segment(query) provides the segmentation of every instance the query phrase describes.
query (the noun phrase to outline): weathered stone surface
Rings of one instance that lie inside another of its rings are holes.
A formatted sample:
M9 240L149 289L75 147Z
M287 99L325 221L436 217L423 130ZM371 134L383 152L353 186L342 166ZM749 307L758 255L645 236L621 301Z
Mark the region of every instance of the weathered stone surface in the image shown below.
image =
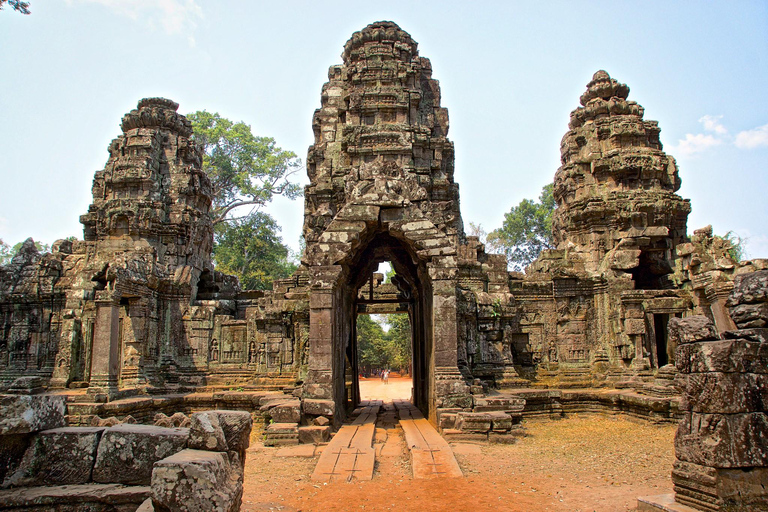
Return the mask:
M218 414L209 411L194 414L190 417L191 423L189 431L188 447L192 449L215 451L228 451L228 445L222 428L220 424Z
M278 405L269 409L268 413L274 422L279 423L298 423L301 418L301 403L297 400L279 404Z
M768 343L747 341L742 339L726 339L702 343L693 343L679 346L676 363L679 371L685 373L723 372L730 373L757 373L764 374L768 373Z
M66 409L65 402L65 397L53 395L0 395L0 436L14 434L32 433L64 426Z
M143 425L119 425L105 430L99 444L96 461L93 471L93 481L101 483L120 483L130 485L149 485L154 463L185 448L189 437L189 428L167 428Z
M320 416L333 417L335 406L333 400L304 399L302 403L303 412L306 414Z
M98 445L105 428L93 427L64 427L41 432L36 435L17 471L5 479L2 486L66 485L90 483Z
M718 340L719 336L714 324L707 318L703 316L694 316L686 318L671 318L668 324L669 338L679 345L703 341Z
M133 512L150 496L150 486L126 486L118 484L92 484L20 488L0 491L0 503L6 509L33 510L42 510L54 512L90 511L97 512Z
M748 468L768 466L768 452L765 441L768 437L768 415L762 412L754 413L728 415L724 414L691 412L683 415L675 439L675 451L677 459L715 468Z
M192 512L231 512L239 510L242 493L242 483L237 476L237 472L232 466L226 453L186 449L155 463L151 478L152 501L156 512L168 512L182 510Z
M768 411L768 374L708 372L688 375L680 403L680 410L706 413L717 412L724 414L730 414Z
M330 424L330 420L327 417L323 416L318 416L313 420L313 424L319 426L326 426Z
M763 303L759 304L739 304L730 308L731 317L738 327L742 329L753 328L760 328L768 326L768 303Z
M331 437L331 430L330 426L308 426L304 427L299 427L298 432L298 439L300 444L320 444L329 442Z

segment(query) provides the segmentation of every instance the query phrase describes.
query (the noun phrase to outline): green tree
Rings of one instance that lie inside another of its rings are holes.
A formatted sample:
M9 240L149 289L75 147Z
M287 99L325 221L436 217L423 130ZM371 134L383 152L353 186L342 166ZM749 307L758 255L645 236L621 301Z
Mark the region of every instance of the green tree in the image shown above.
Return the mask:
M382 369L388 366L389 356L385 339L385 334L380 323L373 320L370 315L357 315L356 328L357 337L358 359L359 365L362 370L367 371L373 369Z
M412 349L411 348L411 325L407 314L389 314L386 319L389 329L385 335L390 351L389 366L393 368L406 369L410 371Z
M302 167L301 161L293 152L280 149L273 138L254 136L249 125L242 122L233 122L215 113L197 111L186 116L192 123L195 141L204 147L203 169L212 181L214 195L211 215L215 225L234 219L246 217L271 201L273 197L281 195L290 198L301 196L301 187L288 179Z
M488 236L488 241L499 246L507 256L511 268L522 270L535 260L544 249L553 248L552 229L552 214L556 206L552 193L553 185L549 184L543 187L538 202L527 199L523 200L506 214L502 227L491 232Z
M726 251L733 260L737 262L744 260L748 257L746 248L747 240L741 237L733 231L729 231L723 236L713 235L714 239L719 239L723 245L727 247Z
M5 265L9 263L18 252L24 242L19 242L11 247L0 238L0 265ZM40 253L51 252L51 245L36 241L35 246Z
M27 2L18 0L0 0L0 10L4 10L3 9L6 3L14 10L22 14L29 15L30 13L29 6L31 2Z
M217 269L223 272L238 276L242 287L246 289L256 289L263 290L270 289L273 280L288 277L296 270L297 266L289 259L290 251L283 243L279 235L280 227L271 216L263 212L256 212L244 218L217 225L215 229L214 257Z

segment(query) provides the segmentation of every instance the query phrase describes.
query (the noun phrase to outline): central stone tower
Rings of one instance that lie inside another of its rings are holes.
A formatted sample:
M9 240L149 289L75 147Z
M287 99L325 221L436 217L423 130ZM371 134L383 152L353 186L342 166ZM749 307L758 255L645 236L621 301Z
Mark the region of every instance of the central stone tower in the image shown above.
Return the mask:
M307 160L310 182L305 191L305 219L303 233L307 244L303 262L310 270L310 356L305 398L333 399L338 406L344 402L346 372L355 370L354 325L357 292L381 261L391 261L400 279L401 298L408 302L413 332L414 366L414 401L433 417L435 409L466 393L466 387L457 368L457 248L464 240L463 225L460 214L458 185L454 182L454 145L447 139L448 113L440 104L440 87L432 77L430 60L418 56L417 43L393 22L377 22L354 34L345 46L342 65L332 66L322 92L322 107L314 113L313 126L316 142L309 149Z

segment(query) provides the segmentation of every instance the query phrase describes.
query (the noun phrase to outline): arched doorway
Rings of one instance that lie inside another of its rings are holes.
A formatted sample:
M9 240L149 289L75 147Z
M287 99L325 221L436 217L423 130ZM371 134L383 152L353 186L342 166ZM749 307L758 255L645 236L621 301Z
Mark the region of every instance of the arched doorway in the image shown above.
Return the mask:
M413 402L427 417L434 408L434 351L430 329L431 307L431 292L425 263L419 260L403 242L385 232L376 233L364 249L359 251L350 263L345 289L348 298L344 301L347 311L344 319L349 335L344 348L343 366L335 369L335 380L344 379L344 402L347 410L356 406L360 400L358 357L358 342L356 330L357 315L366 313L371 306L385 306L389 312L403 312L408 314L411 329ZM395 272L393 282L397 289L396 297L383 297L373 292L373 275L381 262L390 262Z

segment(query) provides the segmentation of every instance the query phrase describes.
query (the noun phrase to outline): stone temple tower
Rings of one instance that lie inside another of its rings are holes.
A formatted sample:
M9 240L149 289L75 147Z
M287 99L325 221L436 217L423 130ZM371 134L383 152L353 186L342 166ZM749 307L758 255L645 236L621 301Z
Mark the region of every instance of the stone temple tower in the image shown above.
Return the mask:
M342 54L343 64L330 67L329 80L322 88L321 108L314 113L313 124L315 143L309 149L307 161L310 184L306 187L304 235L307 245L302 262L309 270L310 296L309 372L305 386L305 399L333 399L338 406L345 395L354 400L355 390L345 389L344 372L355 374L354 318L359 305L356 294L380 261L390 261L397 272L402 303L407 305L412 320L414 361L414 398L417 405L434 419L435 407L450 407L451 397L466 395L467 388L457 367L457 250L465 238L459 208L458 186L454 181L454 145L447 139L448 111L441 107L439 83L431 77L432 69L429 60L418 55L416 42L393 22L376 22L353 34Z
M587 89L580 99L581 106L570 114L569 130L561 141L561 165L555 176L554 196L558 205L553 218L553 235L559 249L568 249L582 257L586 271L596 273L612 269L631 274L637 288L657 289L666 287L665 276L673 271L674 248L685 240L687 217L690 211L690 202L675 194L681 183L674 159L663 151L657 122L643 119L644 108L633 101L627 101L629 87L613 79L604 71L598 71L587 85Z

